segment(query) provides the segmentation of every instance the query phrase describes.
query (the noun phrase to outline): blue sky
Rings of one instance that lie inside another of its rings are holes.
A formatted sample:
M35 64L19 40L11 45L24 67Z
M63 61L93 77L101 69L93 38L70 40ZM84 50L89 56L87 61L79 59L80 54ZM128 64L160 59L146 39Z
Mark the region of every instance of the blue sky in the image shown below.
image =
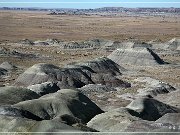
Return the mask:
M180 0L0 0L0 7L33 7L52 8L92 8L107 7L111 6L112 7L179 7L180 9ZM134 3L137 2L139 3ZM50 3L51 2L53 3ZM70 3L71 2L73 3Z

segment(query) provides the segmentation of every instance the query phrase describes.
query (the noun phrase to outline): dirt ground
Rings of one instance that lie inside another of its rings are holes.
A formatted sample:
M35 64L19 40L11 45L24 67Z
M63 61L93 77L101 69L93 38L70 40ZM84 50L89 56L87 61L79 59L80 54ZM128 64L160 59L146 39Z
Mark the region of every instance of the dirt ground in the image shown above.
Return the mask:
M56 16L48 15L48 12L41 12L19 11L0 11L0 41L5 40L15 41L20 40L26 38L33 40L43 40L49 38L54 38L62 40L83 40L95 38L103 38L116 40L137 39L141 40L146 41L157 39L164 41L166 41L175 37L180 37L180 17L172 17L174 16L163 17L159 16L155 17L149 16L143 17L130 17L126 16L120 17L111 17L95 16L61 15Z

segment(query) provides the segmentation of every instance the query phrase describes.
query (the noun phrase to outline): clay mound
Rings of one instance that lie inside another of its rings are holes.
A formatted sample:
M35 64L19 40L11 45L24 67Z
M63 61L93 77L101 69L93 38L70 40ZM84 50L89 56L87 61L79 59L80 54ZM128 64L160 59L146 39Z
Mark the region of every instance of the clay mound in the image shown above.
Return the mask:
M26 118L38 121L43 120L37 116L36 116L33 114L25 110L21 110L13 107L11 106L0 106L0 118L1 116L1 115L8 116L17 117Z
M176 113L180 112L180 109L177 108L166 104L152 98L139 98L135 100L130 103L127 107L128 108L135 111L139 113L139 117L145 120L154 121L158 119L167 113Z
M0 132L33 132L82 132L81 130L76 128L63 123L58 120L48 120L38 121L25 118L16 117L6 116L2 116L4 115L0 116Z
M162 94L155 97L157 99L160 101L173 106L180 108L180 99L179 101L180 97L180 91L178 88L178 90L170 92L171 93L166 94Z
M93 83L91 79L85 74L84 74L82 70L78 68L60 68L56 66L50 64L40 63L41 64L36 64L28 69L22 74L18 77L15 83L15 85L26 86L37 84L40 84L44 82L53 82L57 83L58 81L58 86L61 88L72 88L72 87L76 88L84 86L86 84Z
M9 86L7 87L0 87L0 105L10 105L15 104L22 101L34 99L39 98L40 96L34 92L30 90L24 88L20 88Z
M117 75L121 74L121 73L118 68L118 67L119 66L109 59L105 58L101 58L93 61L83 63L75 65L70 65L65 68L60 68L50 64L42 64L44 63L34 65L28 69L22 74L17 78L14 85L23 86L27 86L36 84L40 84L44 82L52 82L57 83L57 84L60 89L65 88L79 88L85 85L90 84L101 84L109 86L122 87L130 87L130 84L123 81L115 77L115 75Z
M164 61L155 53L150 49L148 48L144 48L140 47L142 48L136 47L138 48L119 49L118 49L112 52L108 57L110 59L116 63L120 65L125 64L135 65L140 66L153 66L161 64L164 64Z
M13 106L24 110L26 110L38 116L43 119L52 119L58 117L62 117L65 115L69 115L73 117L75 117L81 120L86 123L87 122L96 115L103 112L103 111L87 97L81 93L75 90L67 89L62 89L64 90L60 90L57 92L52 94L48 94L43 96L38 99L21 102Z
M11 63L7 62L3 62L0 66L0 68L3 68L7 70L13 70L17 69L17 67Z
M140 120L141 119L130 114L134 112L126 108L117 108L119 109L114 109L104 113L97 115L93 118L87 123L87 126L95 129L101 132L123 132L127 126L133 122L134 121Z
M125 70L125 69L117 64L111 60L105 57L100 57L102 58L97 58L93 60L81 63L76 64L76 66L82 67L82 69L88 69L88 68L94 72L97 73L112 73L114 75L121 75L120 70Z
M156 122L161 123L167 123L175 125L180 125L180 113L168 113L166 114L157 120L156 121Z
M169 45L167 49L174 50L180 50L180 39L177 39L175 38L171 40L167 43Z

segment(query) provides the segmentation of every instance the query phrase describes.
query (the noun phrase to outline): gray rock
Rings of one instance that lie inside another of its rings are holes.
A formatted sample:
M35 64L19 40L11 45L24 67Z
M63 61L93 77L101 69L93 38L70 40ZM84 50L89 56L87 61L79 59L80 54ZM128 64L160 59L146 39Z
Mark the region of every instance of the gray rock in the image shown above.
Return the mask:
M92 101L81 93L75 90L67 89L62 89L64 90L60 90L55 93L51 94L48 94L43 96L38 99L21 102L17 104L16 104L13 106L24 110L26 110L40 117L40 118L48 120L48 119L52 119L56 117L60 117L65 115L69 115L75 117L76 117L86 123L87 122L96 115L103 112L99 107L95 105Z
M56 83L48 82L44 82L46 83L37 84L29 86L27 88L35 92L39 95L42 96L46 94L53 93L59 90L60 89L57 85Z
M6 87L0 87L0 105L10 105L15 104L22 101L34 99L39 98L40 96L34 92L30 90L25 88L21 88L10 86Z

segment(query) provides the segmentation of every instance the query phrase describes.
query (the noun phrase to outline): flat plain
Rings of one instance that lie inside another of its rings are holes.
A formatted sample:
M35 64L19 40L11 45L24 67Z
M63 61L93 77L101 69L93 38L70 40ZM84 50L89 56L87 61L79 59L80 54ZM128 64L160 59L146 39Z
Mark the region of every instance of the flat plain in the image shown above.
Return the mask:
M152 40L157 38L163 41L169 40L175 37L180 37L180 18L177 16L165 16L167 17L161 16L125 16L125 15L117 17L103 16L99 16L91 15L93 16L77 15L48 15L48 12L41 12L19 11L0 11L0 40L6 40L15 41L20 40L25 38L33 40L43 40L49 38L54 38L62 40L83 40L95 38L102 38L114 40L136 39L145 41Z

